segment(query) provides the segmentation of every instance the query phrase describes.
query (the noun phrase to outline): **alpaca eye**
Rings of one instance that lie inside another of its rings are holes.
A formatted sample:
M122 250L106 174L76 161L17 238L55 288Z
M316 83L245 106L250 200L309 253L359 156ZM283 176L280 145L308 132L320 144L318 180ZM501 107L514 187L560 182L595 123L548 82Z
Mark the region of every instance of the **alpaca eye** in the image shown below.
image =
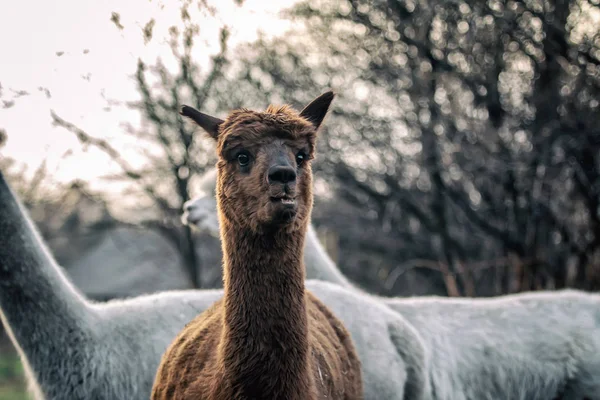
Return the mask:
M297 153L296 158L297 164L300 165L306 160L306 154L302 151L301 151Z
M237 155L237 157L238 163L243 167L248 165L250 161L250 158L248 154L244 152L243 152Z

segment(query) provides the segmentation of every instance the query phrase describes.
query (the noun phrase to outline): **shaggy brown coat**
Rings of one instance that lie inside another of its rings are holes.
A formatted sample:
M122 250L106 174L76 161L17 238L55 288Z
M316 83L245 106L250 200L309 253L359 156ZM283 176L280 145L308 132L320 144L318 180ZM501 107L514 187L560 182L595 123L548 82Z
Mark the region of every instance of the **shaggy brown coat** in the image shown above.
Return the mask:
M164 354L154 384L152 399L266 399L363 399L360 363L349 332L325 305L305 289L303 257L304 238L312 207L312 174L310 164L314 150L316 134L334 96L330 91L316 99L300 113L288 107L269 107L264 113L245 110L233 111L225 122L184 107L182 114L191 117L217 140L218 164L217 199L224 259L224 297L186 326ZM273 185L267 178L269 167L283 159L295 164L297 175L295 181L282 185ZM294 212L271 200L286 195L294 196L296 203ZM241 167L235 161L241 150L253 156L250 167ZM295 162L299 151L306 155L307 160Z

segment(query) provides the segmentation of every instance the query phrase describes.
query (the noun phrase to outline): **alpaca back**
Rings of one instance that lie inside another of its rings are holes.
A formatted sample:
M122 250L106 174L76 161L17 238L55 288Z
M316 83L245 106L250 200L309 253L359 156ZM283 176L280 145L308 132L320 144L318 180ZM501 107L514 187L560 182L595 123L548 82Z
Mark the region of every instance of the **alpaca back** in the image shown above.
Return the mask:
M390 307L403 316L415 327L428 350L432 381L439 399L465 400L476 398L512 399L519 400L555 398L562 393L561 399L583 399L593 393L600 393L600 296L573 290L562 290L550 292L520 293L493 298L451 299L434 296L386 300Z

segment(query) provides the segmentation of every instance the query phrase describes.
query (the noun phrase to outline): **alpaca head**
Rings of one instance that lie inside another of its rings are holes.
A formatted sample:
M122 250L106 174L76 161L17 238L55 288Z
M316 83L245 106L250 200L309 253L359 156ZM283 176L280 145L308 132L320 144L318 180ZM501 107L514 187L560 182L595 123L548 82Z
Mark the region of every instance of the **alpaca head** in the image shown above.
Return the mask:
M183 206L184 211L181 217L182 223L192 227L203 233L207 233L214 237L219 237L219 226L217 214L217 208L215 195L217 172L215 168L210 168L201 178L198 186L200 190L198 196L186 202Z
M312 180L311 161L314 155L317 132L334 97L333 92L327 92L316 99L299 112L287 106L269 106L263 113L244 109L234 111L224 120L206 115L188 106L182 106L181 114L192 119L217 141L217 196L221 220L257 232L282 229L292 231L304 226L309 221L312 204Z

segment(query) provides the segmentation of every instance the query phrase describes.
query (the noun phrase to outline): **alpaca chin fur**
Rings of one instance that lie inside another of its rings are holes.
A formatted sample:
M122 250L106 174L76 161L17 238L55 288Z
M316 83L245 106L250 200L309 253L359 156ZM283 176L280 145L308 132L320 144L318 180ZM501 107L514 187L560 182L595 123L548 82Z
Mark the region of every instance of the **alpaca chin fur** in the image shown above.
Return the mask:
M152 400L183 399L335 399L358 400L363 398L361 364L351 336L339 318L313 294L305 290L303 256L303 245L312 205L312 180L310 164L317 130L321 120L315 124L290 108L270 106L265 112L242 110L232 112L226 120L209 132L217 141L217 201L224 258L224 298L193 320L177 337L163 357L157 373L152 393ZM284 168L294 174L292 180L279 180L271 170ZM294 199L290 206L271 199L283 193ZM309 159L301 164L295 162L298 149L305 149ZM245 152L247 162L241 166L231 154ZM243 149L253 149L252 157L255 161L250 168L250 153ZM326 110L332 98L324 104ZM206 129L201 121L195 121Z

